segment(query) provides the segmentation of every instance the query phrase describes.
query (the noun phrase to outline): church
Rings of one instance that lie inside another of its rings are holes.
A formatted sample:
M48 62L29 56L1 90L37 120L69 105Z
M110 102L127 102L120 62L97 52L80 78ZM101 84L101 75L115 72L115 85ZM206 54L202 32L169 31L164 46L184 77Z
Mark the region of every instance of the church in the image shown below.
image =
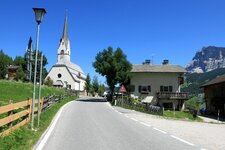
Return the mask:
M86 76L80 66L71 62L70 59L71 54L70 45L70 41L68 35L68 18L66 15L65 19L63 33L59 43L58 51L57 56L58 57L57 62L50 70L45 80L49 77L53 80L53 85L57 87L61 87L74 90L77 91L84 91Z

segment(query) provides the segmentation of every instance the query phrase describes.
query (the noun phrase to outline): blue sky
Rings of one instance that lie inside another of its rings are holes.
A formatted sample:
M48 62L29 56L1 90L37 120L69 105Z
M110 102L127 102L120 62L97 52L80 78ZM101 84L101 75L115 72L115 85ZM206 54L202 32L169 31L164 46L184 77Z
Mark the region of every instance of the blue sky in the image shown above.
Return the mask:
M94 60L97 53L110 45L115 49L119 46L127 56L128 60L133 64L140 64L146 59L151 59L154 55L154 64L160 64L165 59L169 59L170 64L178 64L185 67L191 60L195 54L195 52L205 46L213 45L225 47L225 0L53 0L6 0L0 2L0 16L1 20L0 31L0 48L7 54L14 58L15 56L24 54L30 35L34 41L33 46L35 46L36 32L36 23L34 17L33 7L44 7L47 12L41 25L39 48L44 52L48 59L47 69L50 69L53 64L57 62L57 50L60 38L62 34L64 19L66 10L68 10L69 32L69 36L71 44L71 60L81 66L85 73L90 73L92 77L97 74L92 66ZM104 78L98 77L103 82Z

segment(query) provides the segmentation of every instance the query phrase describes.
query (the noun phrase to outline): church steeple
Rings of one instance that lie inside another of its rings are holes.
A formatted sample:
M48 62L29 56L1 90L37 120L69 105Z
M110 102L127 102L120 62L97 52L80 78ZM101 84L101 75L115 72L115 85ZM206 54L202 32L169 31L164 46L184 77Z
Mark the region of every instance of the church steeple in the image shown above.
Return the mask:
M65 16L64 25L63 32L62 37L61 37L59 46L58 51L58 63L62 63L64 64L70 62L70 43L68 35L68 17L67 15Z
M66 47L67 46L68 40L68 19L67 15L65 16L64 27L62 37L62 39L64 39L66 43Z

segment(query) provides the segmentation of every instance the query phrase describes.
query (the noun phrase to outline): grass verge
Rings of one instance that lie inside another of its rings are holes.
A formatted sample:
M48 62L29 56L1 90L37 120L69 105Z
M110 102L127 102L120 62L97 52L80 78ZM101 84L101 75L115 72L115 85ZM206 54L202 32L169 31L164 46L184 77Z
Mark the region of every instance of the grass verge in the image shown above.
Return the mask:
M36 143L47 128L50 124L53 118L60 108L65 104L77 98L78 97L70 96L69 97L65 97L64 99L57 103L56 103L50 108L44 112L42 112L40 120L40 126L39 130L35 132L30 129L30 125L29 123L22 127L16 130L8 136L3 138L0 138L0 150L30 150Z
M163 114L164 117L172 119L184 120L195 121L201 121L199 122L203 121L202 119L198 117L194 118L192 114L190 113L178 111L175 111L175 114L174 111L172 111L166 110L168 111L164 111Z
M140 109L133 107L131 107L127 105L120 106L122 105L117 105L117 106L127 109L129 109L137 111L144 113L147 113L148 114L161 116L168 119L184 120L193 121L197 121L202 122L203 120L199 117L194 118L192 114L190 113L178 111L175 111L175 115L174 116L174 111L168 111L170 110L163 111L163 116L162 113L150 113L145 111L145 109Z
M8 104L8 100L13 100L14 102L14 103L26 100L30 97L32 97L33 84L29 83L25 83L21 82L4 80L0 80L0 106L2 106ZM59 95L66 94L65 90L59 89L52 87L42 86L42 97L48 96L48 95L52 94ZM38 91L38 87L37 85L36 92L36 97L37 99Z

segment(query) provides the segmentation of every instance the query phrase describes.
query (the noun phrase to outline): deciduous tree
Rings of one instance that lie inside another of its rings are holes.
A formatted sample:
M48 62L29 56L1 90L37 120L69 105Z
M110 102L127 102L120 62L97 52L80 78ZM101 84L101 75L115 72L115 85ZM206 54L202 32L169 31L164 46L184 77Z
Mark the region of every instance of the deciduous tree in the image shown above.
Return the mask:
M85 84L85 88L87 95L88 96L91 89L91 79L89 74L87 74L87 77L85 81L86 81Z
M13 62L12 58L7 55L2 51L4 50L0 50L0 79L5 79L6 74L8 73L8 69L7 68L8 66L13 64Z
M128 60L127 60L126 56L120 48L117 48L115 52L114 52L112 47L108 47L108 49L104 49L101 53L100 51L95 58L95 60L93 63L93 67L95 68L96 72L100 73L101 75L106 77L106 80L109 87L112 92L113 93L114 93L114 89L116 84L128 84L130 75L130 71L132 67L132 66ZM113 96L114 95L111 95L111 100Z

